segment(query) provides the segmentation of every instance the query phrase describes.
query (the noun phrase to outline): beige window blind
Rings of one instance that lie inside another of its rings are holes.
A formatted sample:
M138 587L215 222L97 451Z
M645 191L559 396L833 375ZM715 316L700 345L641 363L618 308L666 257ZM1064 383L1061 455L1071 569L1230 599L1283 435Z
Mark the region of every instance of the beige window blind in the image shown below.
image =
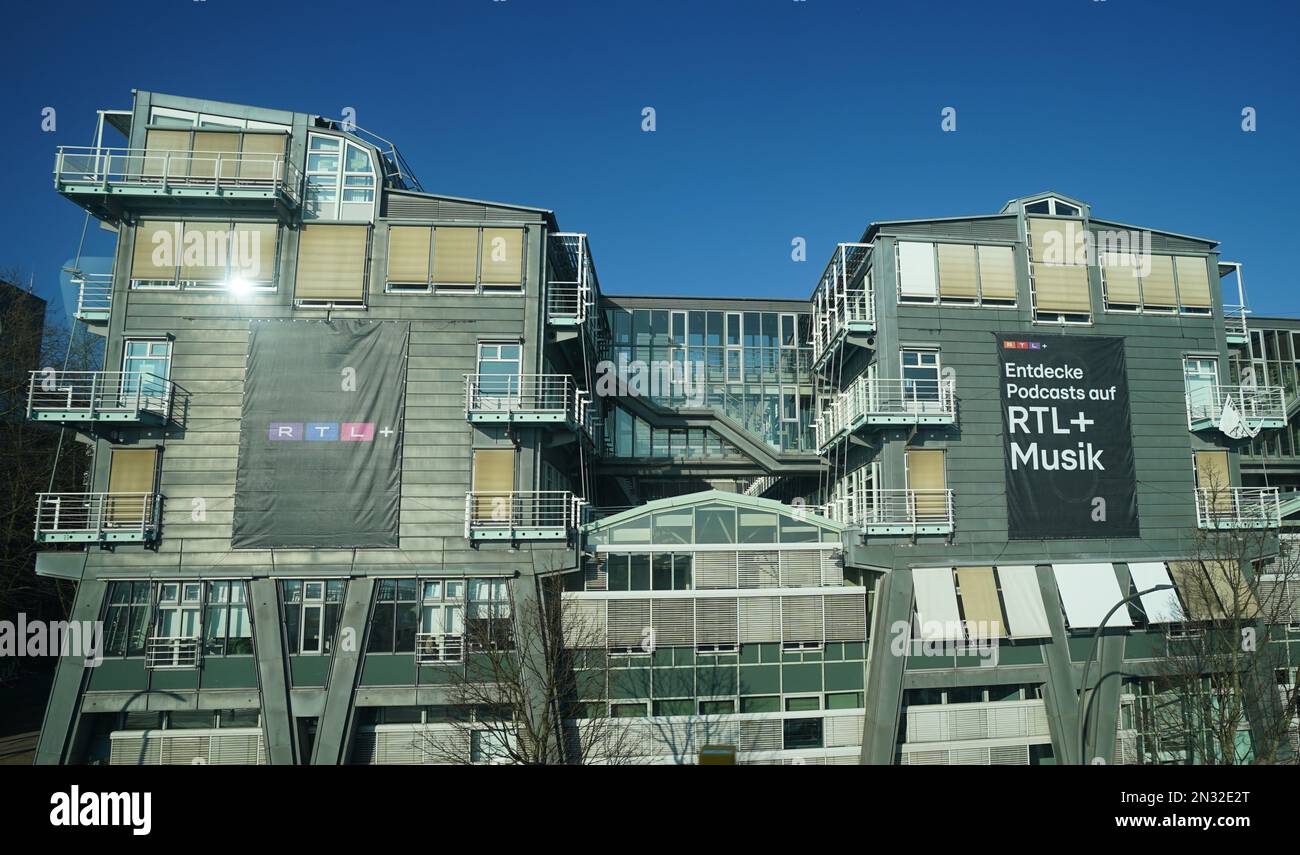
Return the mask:
M898 245L899 286L901 295L905 297L932 299L938 294L936 280L934 244L901 240Z
M1104 277L1106 298L1109 305L1131 305L1136 306L1141 304L1140 283L1136 261L1133 255L1126 253L1108 252L1102 254L1100 258Z
M305 224L300 232L295 300L363 301L364 293L367 242L369 227L362 225Z
M976 251L974 245L940 243L938 248L939 282L940 295L945 298L974 299L978 297L976 266Z
M226 281L229 250L230 226L229 222L186 222L184 225L180 276L181 280L204 283L217 283Z
M476 266L479 234L477 228L455 227L435 227L434 232L433 279L434 284L472 286L477 284L477 273Z
M151 129L146 132L145 155L140 169L144 176L163 176L165 164L170 177L186 176L189 170L191 130L167 130Z
M1027 229L1032 247L1031 259L1035 262L1043 262L1058 265L1082 266L1083 259L1079 251L1083 233L1083 224L1079 220L1039 218L1030 217L1027 221Z
M136 227L131 270L131 280L156 280L175 281L180 260L178 238L180 224L174 221L149 220L139 222Z
M1240 566L1228 561L1216 560L1169 561L1169 570L1192 620L1216 620L1225 618L1252 619L1259 615L1259 605Z
M244 180L267 180L284 177L282 160L285 152L287 136L280 133L247 133L243 135L241 154L238 167L238 176ZM223 177L225 173L223 165Z
M1013 248L1004 246L982 246L978 246L978 256L980 283L983 298L987 300L992 299L1016 301L1017 295Z
M427 284L430 276L430 252L432 244L432 226L391 226L389 232L387 281L391 283L414 284Z
M473 470L472 477L473 491L477 493L475 515L482 519L509 519L511 512L511 493L514 489L516 451L512 449L479 449L473 451Z
M151 493L155 492L157 455L157 448L139 449L113 448L111 452L108 490L109 494L126 493ZM142 496L113 496L106 502L107 523L118 525L137 523L143 519L146 506Z
M1083 266L1065 266L1037 262L1034 266L1035 292L1035 308L1041 312L1055 312L1069 314L1087 314L1091 312L1091 304L1087 268Z
M946 476L944 464L944 452L940 450L926 450L910 449L906 451L907 485L910 490L919 491L915 496L915 510L918 517L944 516L947 510L946 495Z
M232 239L232 251L238 254L232 257L232 275L256 283L270 283L275 281L279 230L277 223L235 223Z
M1206 258L1189 256L1176 256L1175 263L1178 291L1181 306L1188 308L1209 309L1212 303Z
M191 161L189 174L193 177L213 177L216 173L218 161L221 164L221 178L232 178L238 175L238 162L241 136L239 132L198 130L194 132L193 143L193 160Z
M1167 255L1149 255L1150 270L1142 279L1143 304L1145 308L1158 307L1174 308L1177 304L1174 277L1173 258Z
M957 578L968 629L972 637L989 638L998 638L1004 635L1002 614L998 596L996 581L992 566L956 567Z
M485 286L518 286L522 284L523 259L523 229L484 228L481 244L481 283Z

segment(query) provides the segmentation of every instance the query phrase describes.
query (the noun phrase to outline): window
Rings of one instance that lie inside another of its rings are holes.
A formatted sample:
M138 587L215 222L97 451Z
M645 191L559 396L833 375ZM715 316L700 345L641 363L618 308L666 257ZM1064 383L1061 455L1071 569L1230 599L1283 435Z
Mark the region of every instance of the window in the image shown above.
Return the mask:
M1086 235L1082 221L1031 217L1026 219L1026 231L1029 243L1031 283L1034 298L1035 320L1062 323L1089 323L1091 319L1091 303L1086 246Z
M172 342L168 339L125 339L123 345L121 389L123 398L139 396L142 408L165 411L170 399L168 388L172 350Z
M150 667L167 666L191 666L196 664L196 651L181 643L200 638L202 591L202 582L162 582L157 584L156 599L156 614L150 641L172 642L161 644L151 644L148 654Z
M783 749L788 750L823 748L823 720L819 718L803 718L791 719L783 719Z
M501 410L510 409L513 402L517 404L521 389L521 345L517 342L485 342L478 343L477 365L479 406L485 409Z
M912 491L906 512L917 523L949 521L946 487L945 454L942 450L905 449L907 488Z
M1218 378L1217 359L1208 357L1193 357L1184 357L1184 373L1189 417L1193 419L1215 419L1219 418L1218 405Z
M104 655L109 656L143 656L149 628L152 584L144 581L110 583L104 621Z
M1017 300L1013 249L1009 246L924 242L900 240L897 246L897 259L900 303L942 303L964 305L1014 306Z
M930 349L902 349L901 354L901 362L903 405L910 412L931 412L941 409L941 399L939 387L940 373L940 359L938 350Z
M1207 262L1203 256L1175 256L1150 253L1139 255L1130 252L1102 250L1099 255L1107 311L1174 314L1175 313L1207 315L1213 310Z
M500 649L513 649L513 624L507 579L475 579L469 581L469 596L467 630L472 650Z
M308 146L304 208L304 219L373 220L376 185L376 175L372 155L368 149L340 137L310 133Z
M299 235L298 256L294 298L298 305L334 307L364 307L368 264L369 226L322 224L303 224Z
M290 654L328 655L332 652L341 611L346 581L341 580L285 580L281 582L284 621Z
M438 579L434 580L421 580L420 630L417 639L417 660L422 664L445 663L456 663L462 661L464 656L465 616L465 579Z
M1054 197L1049 197L1037 201L1026 203L1023 208L1027 214L1046 214L1060 216L1078 217L1081 212L1079 207L1062 201Z
M217 221L172 221L150 220L141 222L136 226L129 284L133 290L158 289L228 290L236 294L252 291L275 291L278 265L278 226L275 222Z
M648 713L648 704L643 702L639 703L610 703L610 716L616 718L624 718L645 717Z
M524 230L519 228L395 225L389 229L387 288L390 292L439 293L471 293L518 292L524 287Z
M367 653L408 653L415 652L420 603L418 580L413 579L378 579L367 648Z
M246 596L245 582L240 581L213 581L207 583L207 597L204 624L204 655L248 655L253 653L253 641Z
M699 700L699 714L703 716L720 715L728 715L736 713L736 699L708 699L710 700Z

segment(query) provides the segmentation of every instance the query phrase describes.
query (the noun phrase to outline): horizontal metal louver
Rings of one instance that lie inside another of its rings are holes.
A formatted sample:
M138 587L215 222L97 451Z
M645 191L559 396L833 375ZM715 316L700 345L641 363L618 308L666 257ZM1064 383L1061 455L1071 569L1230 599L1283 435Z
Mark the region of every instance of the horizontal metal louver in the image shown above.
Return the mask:
M823 627L822 596L791 596L782 598L782 640L786 642L819 642L824 640Z
M771 596L745 597L739 599L739 643L778 643L782 640L781 633L781 605L779 597Z
M866 594L837 594L824 596L825 640L839 642L866 641Z
M821 551L803 550L788 550L781 553L780 564L781 585L788 588L801 587L819 587L822 583Z
M827 748L856 746L860 746L863 733L863 716L835 716L825 718L825 743Z
M948 714L948 731L947 738L951 740L961 740L985 738L988 734L988 726L986 710L982 708L951 709Z
M949 754L948 765L989 765L989 750L986 746L978 748L950 749Z
M997 746L989 748L989 761L991 765L1029 765L1029 745L1013 745L1011 746Z
M694 604L690 598L673 598L671 599L656 599L652 601L651 619L654 630L654 642L656 646L693 646L695 642L694 617Z
M694 552L694 585L697 590L720 589L733 589L737 587L737 553L733 551L705 552Z
M842 586L844 582L844 552L838 548L833 550L822 550L818 552L821 557L822 573L822 584L828 586Z
M767 719L765 720L749 720L740 722L739 736L737 748L740 752L775 750L783 749L783 725L781 719Z
M260 733L219 733L210 737L209 756L209 763L213 765L256 765L261 761L263 737Z
M949 759L949 752L945 750L926 750L920 751L903 752L901 765L948 765Z
M584 565L584 589L590 591L606 591L608 586L607 573L607 556L602 554L593 559L589 559Z
M738 624L737 601L736 597L699 597L695 601L696 644L738 644Z
M110 765L158 765L161 753L161 734L121 736L114 734L111 738Z
M188 736L190 737L167 737L163 738L161 765L194 765L196 760L200 763L207 763L209 751L209 737Z
M562 624L564 644L569 648L592 647L602 647L607 644L606 600L565 598L562 607Z
M648 638L648 630L650 626L650 601L646 599L615 599L608 602L608 646L617 648L632 647L640 647Z
M737 552L737 587L745 589L777 587L781 584L780 565L781 559L777 551L759 550Z

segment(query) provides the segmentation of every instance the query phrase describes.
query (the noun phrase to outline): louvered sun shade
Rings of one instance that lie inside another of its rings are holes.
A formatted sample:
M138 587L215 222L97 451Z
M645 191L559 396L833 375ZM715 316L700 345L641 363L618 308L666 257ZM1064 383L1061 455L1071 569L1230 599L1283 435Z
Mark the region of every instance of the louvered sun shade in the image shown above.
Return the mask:
M898 241L899 288L901 296L918 299L934 299L939 292L936 277L934 244L909 241Z
M131 280L176 281L181 235L181 224L174 221L139 221L136 227L132 259Z
M1112 564L1107 563L1052 564L1062 603L1071 629L1094 629L1101 625L1107 613L1126 596L1120 589ZM1105 627L1128 627L1132 625L1127 609L1122 607L1115 610L1106 621Z
M964 244L948 244L940 243L938 247L939 291L942 298L966 299L975 300L979 295L976 267L976 249L974 245Z
M389 228L387 282L398 284L428 285L430 277L431 263L430 254L432 243L432 227L428 226L394 226Z
M1075 244L1069 236L1082 234L1082 222L1063 219L1029 218L1027 222L1033 265L1036 310L1040 312L1068 314L1090 314L1091 302L1087 265L1078 263Z
M300 233L295 299L300 300L362 302L364 298L365 273L367 257L368 225L305 224Z
M978 249L978 257L981 293L984 300L1000 300L1015 301L1017 297L1014 258L1014 252L1012 247L980 245Z

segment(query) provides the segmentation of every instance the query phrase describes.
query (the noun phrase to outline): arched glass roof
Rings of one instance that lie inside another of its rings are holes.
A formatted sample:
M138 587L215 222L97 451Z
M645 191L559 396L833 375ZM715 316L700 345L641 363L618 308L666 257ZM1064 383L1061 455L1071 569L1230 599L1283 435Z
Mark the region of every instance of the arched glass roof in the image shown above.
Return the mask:
M653 502L583 526L587 545L609 547L655 545L827 543L839 543L844 527L807 509L775 501L719 491L706 491Z

